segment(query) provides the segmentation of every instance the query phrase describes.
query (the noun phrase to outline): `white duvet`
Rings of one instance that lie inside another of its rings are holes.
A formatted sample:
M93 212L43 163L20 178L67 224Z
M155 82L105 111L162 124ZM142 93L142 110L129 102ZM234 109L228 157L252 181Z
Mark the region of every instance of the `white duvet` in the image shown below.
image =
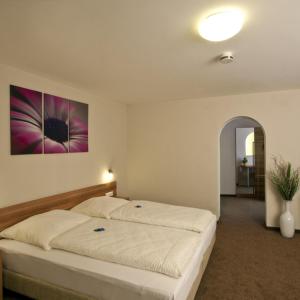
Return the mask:
M51 247L106 261L161 273L177 278L182 275L187 264L200 242L201 235L190 231L179 230L171 228L132 223L119 221L96 218L90 220L60 235L51 241Z
M121 220L140 223L171 227L198 232L203 232L211 222L217 218L210 211L201 209L186 207L172 205L142 200L133 200L115 210L111 214L111 218L117 220Z

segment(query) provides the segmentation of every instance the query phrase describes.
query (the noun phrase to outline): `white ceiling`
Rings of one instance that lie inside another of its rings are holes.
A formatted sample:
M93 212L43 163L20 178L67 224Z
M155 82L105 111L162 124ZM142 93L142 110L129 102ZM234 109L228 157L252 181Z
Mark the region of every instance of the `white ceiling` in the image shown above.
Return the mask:
M184 0L0 0L0 63L14 66L97 93L108 99L129 103L151 101L160 101L275 90L300 88L300 16L300 0L246 0L242 1ZM195 31L195 26L200 16L217 7L224 6L235 6L245 10L248 17L243 29L237 36L227 41L216 43L211 43L200 38ZM224 51L233 51L237 61L228 65L218 64L215 59Z

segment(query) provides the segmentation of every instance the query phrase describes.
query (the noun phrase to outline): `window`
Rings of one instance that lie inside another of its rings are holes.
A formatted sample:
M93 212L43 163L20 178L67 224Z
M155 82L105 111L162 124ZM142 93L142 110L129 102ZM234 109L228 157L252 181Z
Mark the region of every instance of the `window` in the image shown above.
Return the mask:
M246 138L245 142L246 156L253 156L254 138L254 132L251 132Z

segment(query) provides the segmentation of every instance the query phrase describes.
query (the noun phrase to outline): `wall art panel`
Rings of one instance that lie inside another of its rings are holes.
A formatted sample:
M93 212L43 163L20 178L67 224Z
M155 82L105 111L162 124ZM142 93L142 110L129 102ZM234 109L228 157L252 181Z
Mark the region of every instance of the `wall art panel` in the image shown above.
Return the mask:
M69 146L70 152L88 152L88 104L78 102L74 101L69 101L69 116L70 120L69 137Z
M63 98L47 94L44 94L44 153L65 153L69 152L69 101Z
M10 87L10 118L11 140L11 155L22 154L41 154L43 151L43 141L42 118L42 93L40 92L20 87L12 85Z

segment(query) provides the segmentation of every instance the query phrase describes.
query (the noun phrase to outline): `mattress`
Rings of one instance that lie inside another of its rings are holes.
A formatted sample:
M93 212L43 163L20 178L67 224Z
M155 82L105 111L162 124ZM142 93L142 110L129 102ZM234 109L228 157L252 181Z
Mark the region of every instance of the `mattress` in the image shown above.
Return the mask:
M97 299L110 300L185 300L199 271L203 255L209 246L215 234L216 226L216 221L213 220L204 232L200 233L201 239L197 248L183 275L177 279L158 273L133 268L117 264L102 261L59 250L53 250L46 251L34 246L21 242L10 240L0 240L0 249L2 252L3 263L5 269L48 282L75 291L88 295Z

